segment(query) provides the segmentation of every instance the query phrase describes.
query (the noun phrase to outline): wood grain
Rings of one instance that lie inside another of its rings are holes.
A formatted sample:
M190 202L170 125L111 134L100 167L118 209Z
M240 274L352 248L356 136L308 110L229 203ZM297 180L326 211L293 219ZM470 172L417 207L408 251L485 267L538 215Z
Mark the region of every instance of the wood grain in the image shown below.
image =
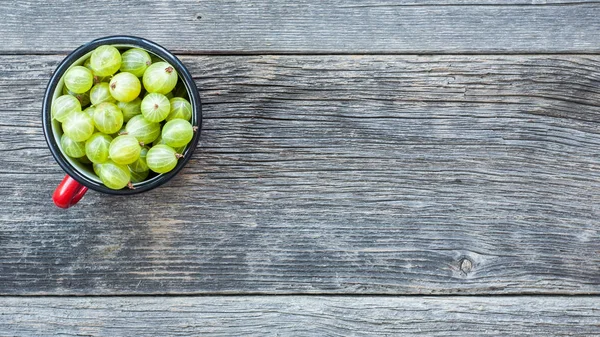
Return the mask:
M181 175L159 189L128 198L89 193L78 206L66 211L55 208L49 197L63 174L45 145L40 122L41 99L47 80L62 56L0 56L0 154L0 294L335 294L600 294L600 208L600 88L600 56L203 56L182 56L201 88L205 120L200 148Z
M294 296L252 297L158 297L62 298L58 297L42 298L1 297L0 336L136 336L149 335L164 336L385 336L591 336L600 334L600 305L596 297L444 297L440 298L402 297L317 297Z
M178 52L191 53L245 54L272 53L518 53L600 53L600 19L600 4L596 1L540 1L522 0L498 1L432 0L422 1L412 0L394 1L390 0L348 1L344 0L258 1L230 0L191 1L164 1L131 0L115 2L103 1L42 1L1 1L4 14L0 30L0 53L28 53L69 52L78 46L99 37L118 34L127 34L148 38Z

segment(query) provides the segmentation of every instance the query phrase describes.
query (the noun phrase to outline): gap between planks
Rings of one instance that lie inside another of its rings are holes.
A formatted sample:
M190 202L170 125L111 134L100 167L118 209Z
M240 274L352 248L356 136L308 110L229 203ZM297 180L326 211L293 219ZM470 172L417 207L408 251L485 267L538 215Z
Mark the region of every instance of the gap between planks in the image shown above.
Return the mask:
M536 52L521 50L508 51L504 50L475 52L476 51L452 51L446 52L440 51L436 52L426 51L400 52L394 51L366 51L362 50L350 51L322 51L318 50L310 51L258 51L254 50L246 52L240 51L202 50L195 51L172 49L168 50L177 56L221 56L225 57L234 56L337 56L442 56L541 56L545 55L552 56L595 56L600 55L600 51L592 52L584 50L564 51L542 51ZM71 50L31 51L0 51L0 57L5 56L60 56L65 57L77 48Z

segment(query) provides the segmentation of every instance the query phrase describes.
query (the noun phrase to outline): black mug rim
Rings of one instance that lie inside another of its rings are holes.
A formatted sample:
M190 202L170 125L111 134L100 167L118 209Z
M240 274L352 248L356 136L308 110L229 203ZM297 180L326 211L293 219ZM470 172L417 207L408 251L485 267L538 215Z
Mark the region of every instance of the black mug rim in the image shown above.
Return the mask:
M196 85L191 74L180 60L165 48L154 42L140 37L121 35L104 37L96 39L77 48L63 59L54 72L48 83L43 101L42 114L43 130L46 141L53 156L61 168L76 181L90 189L103 193L115 195L129 195L144 192L160 186L174 177L189 161L199 141L202 123L202 113L200 96ZM149 51L161 58L173 66L178 73L186 88L192 107L192 125L197 126L197 130L178 163L174 169L167 173L158 175L146 181L136 184L134 189L128 189L114 190L83 175L72 165L65 158L53 135L51 109L52 100L59 81L71 65L80 58L99 46L108 44L113 45L129 45Z

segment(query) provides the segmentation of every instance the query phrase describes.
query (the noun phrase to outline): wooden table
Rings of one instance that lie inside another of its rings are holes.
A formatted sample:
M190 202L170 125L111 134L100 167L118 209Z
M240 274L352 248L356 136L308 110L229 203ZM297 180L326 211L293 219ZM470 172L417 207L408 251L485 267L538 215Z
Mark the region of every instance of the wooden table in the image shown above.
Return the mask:
M0 314L0 336L62 335L67 336L198 336L333 336L378 335L492 336L600 335L600 4L596 1L465 0L269 1L97 1L3 1L0 28ZM144 36L170 49L187 65L201 90L204 118L201 144L183 172L163 187L133 197L114 197L90 191L79 205L67 211L52 205L51 194L64 174L50 154L42 133L40 113L43 93L52 72L69 51L94 38L117 34Z

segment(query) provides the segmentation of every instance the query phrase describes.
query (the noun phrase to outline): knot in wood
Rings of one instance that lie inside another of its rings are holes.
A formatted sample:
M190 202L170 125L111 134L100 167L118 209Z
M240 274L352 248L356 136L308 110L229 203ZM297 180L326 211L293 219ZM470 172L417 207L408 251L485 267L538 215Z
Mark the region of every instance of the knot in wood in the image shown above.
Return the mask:
M467 258L463 258L460 262L460 270L465 274L467 274L472 271L473 267L473 264L471 260Z

